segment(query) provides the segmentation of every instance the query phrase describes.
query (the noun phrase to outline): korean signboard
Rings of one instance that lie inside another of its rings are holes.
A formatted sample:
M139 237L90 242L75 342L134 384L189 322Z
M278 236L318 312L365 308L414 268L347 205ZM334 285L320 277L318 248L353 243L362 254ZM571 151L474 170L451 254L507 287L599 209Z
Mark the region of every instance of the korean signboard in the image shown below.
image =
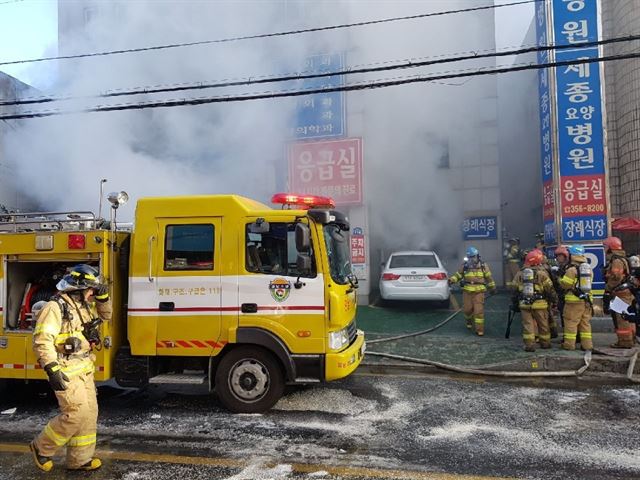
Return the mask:
M351 236L351 261L353 265L360 264L366 264L365 245L365 238L364 233L362 228L354 227Z
M554 186L553 140L552 131L552 87L550 83L550 75L548 69L538 69L538 85L540 120L541 158L543 194L543 217L545 244L551 244L556 243L556 212ZM536 8L536 24L537 44L540 46L548 44L546 9L544 3L540 2ZM549 51L543 50L538 52L538 63L542 64L550 62Z
M308 139L328 137L340 137L346 135L345 104L345 92L327 92L297 97L295 126L293 130L293 136L298 139ZM304 70L305 74L340 71L344 69L344 54L340 53L317 55L307 58ZM335 87L344 85L344 79L342 75L337 75L303 80L301 89L316 89L324 87Z
M556 67L555 75L557 107L558 173L558 186L560 198L561 236L563 242L579 242L605 239L608 233L607 196L605 173L605 149L604 144L601 84L601 67L596 63ZM598 0L553 0L553 30L555 44L576 46L572 49L556 51L555 58L558 62L599 57L599 47L581 48L582 43L597 41L599 37Z
M463 240L474 240L497 239L497 216L482 216L480 217L471 217L465 219L462 226L463 236Z
M297 193L329 196L335 200L337 205L362 205L362 140L358 137L348 139L316 142L302 142L290 144L288 153L289 167L289 190Z

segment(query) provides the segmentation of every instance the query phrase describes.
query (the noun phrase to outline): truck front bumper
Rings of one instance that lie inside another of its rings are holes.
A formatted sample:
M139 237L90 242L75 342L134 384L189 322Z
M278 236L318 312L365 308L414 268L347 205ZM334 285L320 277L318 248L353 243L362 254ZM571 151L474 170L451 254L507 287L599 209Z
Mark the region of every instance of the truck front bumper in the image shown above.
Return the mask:
M348 348L338 353L330 353L326 355L325 364L325 380L328 381L336 380L350 375L360 364L364 357L365 347L364 331L358 329L356 338Z

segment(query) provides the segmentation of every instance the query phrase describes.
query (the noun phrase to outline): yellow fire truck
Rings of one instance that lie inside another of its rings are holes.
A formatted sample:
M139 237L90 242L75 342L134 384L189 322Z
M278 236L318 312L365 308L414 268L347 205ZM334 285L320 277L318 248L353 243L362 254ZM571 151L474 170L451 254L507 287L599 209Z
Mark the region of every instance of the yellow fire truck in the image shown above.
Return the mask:
M361 362L365 348L364 335L355 324L357 281L351 272L348 219L325 197L276 194L271 201L283 207L277 210L244 197L232 195L189 196L139 199L136 209L134 227L116 227L115 212L124 197L112 194L112 222L99 221L91 212L65 212L13 214L0 219L0 381L47 379L32 351L33 305L54 295L56 284L68 267L82 262L98 267L109 286L114 309L113 320L101 324L101 349L96 351L96 381L114 379L122 387L140 387L156 383L207 383L227 409L236 412L260 412L269 409L282 396L285 385L337 380L352 373Z

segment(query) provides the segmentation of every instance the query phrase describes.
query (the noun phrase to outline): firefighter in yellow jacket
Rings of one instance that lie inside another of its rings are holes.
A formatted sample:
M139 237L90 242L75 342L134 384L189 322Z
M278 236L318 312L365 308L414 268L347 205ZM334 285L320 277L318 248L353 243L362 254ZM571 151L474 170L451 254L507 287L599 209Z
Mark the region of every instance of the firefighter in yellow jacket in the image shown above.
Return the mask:
M605 313L610 313L609 304L612 299L618 297L631 307L634 303L635 297L631 290L634 286L630 277L631 270L624 251L621 240L617 237L609 237L603 243L605 250L607 263L604 268L605 286L605 293L603 299L603 306ZM610 346L614 348L633 348L635 341L635 323L629 322L625 315L615 312L611 312L617 336L617 342Z
M91 353L93 346L100 343L97 326L100 320L111 320L111 306L107 286L100 283L98 271L89 265L77 265L57 283L58 294L39 311L33 337L34 349L39 363L48 375L49 382L57 398L61 413L51 420L30 446L34 461L41 470L48 472L53 468L52 458L59 449L66 446L66 467L71 470L95 470L101 466L101 461L93 456L95 450L98 408L94 380L95 356ZM94 318L93 299L99 318Z
M484 305L485 293L488 289L494 293L496 287L490 271L488 265L481 260L478 250L474 247L469 247L466 252L467 257L459 270L449 280L450 284L461 282L463 293L463 311L465 318L467 329L475 328L476 335L484 336Z
M504 253L505 267L505 284L507 288L513 288L513 279L520 269L520 263L522 256L522 251L519 244L519 239L514 237L509 240L509 245Z
M513 282L515 294L517 295L523 323L523 338L525 351L533 352L537 348L535 339L537 330L541 348L546 349L551 348L551 338L549 312L549 306L557 304L557 296L552 281L543 264L544 260L544 253L537 248L527 254L523 269L516 274Z
M585 256L585 248L581 245L570 245L567 250L570 256L568 265L563 276L559 278L558 283L564 294L564 307L563 311L564 333L562 348L568 350L575 350L577 333L580 333L581 349L586 350L592 350L593 346L591 326L591 320L593 313L591 289L593 274Z

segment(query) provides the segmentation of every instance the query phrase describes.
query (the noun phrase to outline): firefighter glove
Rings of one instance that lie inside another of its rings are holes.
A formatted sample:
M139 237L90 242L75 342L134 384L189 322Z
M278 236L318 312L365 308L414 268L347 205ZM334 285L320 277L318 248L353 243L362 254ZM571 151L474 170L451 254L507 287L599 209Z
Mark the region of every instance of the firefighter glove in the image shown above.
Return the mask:
M104 284L100 284L95 287L94 288L94 296L97 302L106 302L109 298L109 290L108 285Z
M51 386L54 391L62 391L67 389L67 385L66 382L69 382L69 379L61 369L60 365L56 362L52 362L46 365L45 365L44 369L47 374L49 378L49 382Z

